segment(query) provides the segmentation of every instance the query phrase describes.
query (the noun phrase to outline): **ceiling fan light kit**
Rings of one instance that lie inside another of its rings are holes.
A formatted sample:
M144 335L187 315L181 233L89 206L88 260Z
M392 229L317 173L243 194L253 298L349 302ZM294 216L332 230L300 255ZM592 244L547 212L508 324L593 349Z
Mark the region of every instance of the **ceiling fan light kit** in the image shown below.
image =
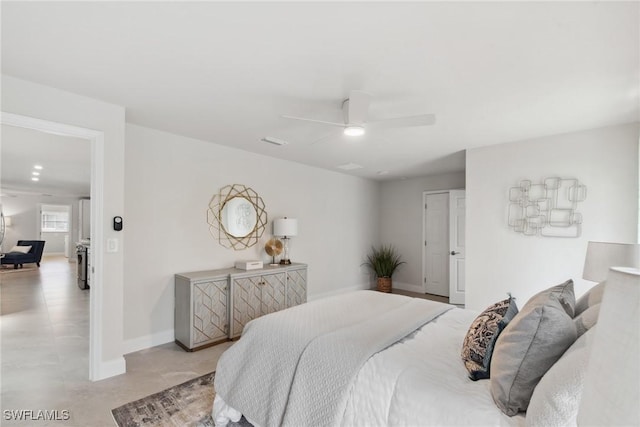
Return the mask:
M353 90L347 99L342 102L343 122L338 122L328 121L311 118L286 115L282 115L283 118L333 126L342 128L344 135L351 136L361 136L365 134L365 126L368 122L373 128L378 129L380 126L390 128L425 126L430 126L435 124L435 114L423 114L390 118L378 120L368 121L368 114L370 102L372 97L369 93L358 90Z
M365 131L364 127L360 126L346 126L344 130L344 134L348 136L360 136L364 135Z

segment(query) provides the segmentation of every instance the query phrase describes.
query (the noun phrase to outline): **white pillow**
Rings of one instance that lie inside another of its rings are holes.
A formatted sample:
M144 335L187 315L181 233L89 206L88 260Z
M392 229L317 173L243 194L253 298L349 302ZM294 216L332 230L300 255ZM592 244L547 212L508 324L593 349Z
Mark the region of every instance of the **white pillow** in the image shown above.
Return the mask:
M545 374L537 385L534 391L526 413L525 423L527 427L568 426L576 426L578 411L582 394L593 337L596 329L594 326L581 336L577 340Z
M576 301L575 308L575 312L574 317L579 315L590 307L595 305L601 303L606 284L606 281L603 281L594 286L590 289L581 297Z
M9 251L12 252L19 252L24 254L28 253L31 249L32 246L15 246Z
M578 336L579 337L596 324L598 319L601 302L591 306L574 318L574 321L576 328Z

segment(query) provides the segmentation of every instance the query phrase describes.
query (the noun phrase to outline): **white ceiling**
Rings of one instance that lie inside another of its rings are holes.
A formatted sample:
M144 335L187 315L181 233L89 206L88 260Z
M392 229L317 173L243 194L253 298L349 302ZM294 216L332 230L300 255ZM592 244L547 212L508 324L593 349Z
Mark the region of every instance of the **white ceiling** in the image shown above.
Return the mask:
M61 136L13 126L1 125L1 132L2 139L0 147L2 196L38 196L45 195L86 197L90 195L90 176L91 166L90 155L91 145L89 141L84 139ZM39 172L39 181L35 182L31 180L33 171ZM35 165L43 166L41 170L34 170Z
M344 173L375 179L389 179L464 170L464 149L640 120L639 2L455 2L365 3L257 2L2 2L2 69L4 73L125 106L129 122L332 170L351 161L364 167ZM346 138L330 126L282 119L282 113L331 121L341 120L341 102L354 88L374 95L369 114L373 119L435 112L438 121L431 127L370 131L364 138ZM278 147L259 141L265 135L287 140L289 145ZM332 132L334 136L312 145L313 141Z

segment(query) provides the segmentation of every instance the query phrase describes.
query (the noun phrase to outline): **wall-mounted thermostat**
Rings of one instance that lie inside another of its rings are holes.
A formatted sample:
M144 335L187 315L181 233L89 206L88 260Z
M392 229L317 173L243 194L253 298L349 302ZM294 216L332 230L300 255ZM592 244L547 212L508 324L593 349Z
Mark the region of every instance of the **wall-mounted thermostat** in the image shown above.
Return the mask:
M121 231L123 227L123 222L122 217L118 216L115 216L113 220L113 227L115 231Z

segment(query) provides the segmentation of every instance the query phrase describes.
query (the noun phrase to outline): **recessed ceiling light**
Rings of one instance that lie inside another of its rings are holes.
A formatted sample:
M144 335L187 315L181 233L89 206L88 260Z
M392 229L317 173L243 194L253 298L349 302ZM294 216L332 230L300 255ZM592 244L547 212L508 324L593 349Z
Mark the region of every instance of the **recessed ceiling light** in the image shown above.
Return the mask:
M345 164L336 166L338 169L347 170L352 170L359 169L363 168L363 166L353 163L349 163Z
M348 136L360 136L364 135L365 131L364 127L360 126L346 126L344 130L344 134Z
M261 141L280 146L290 144L286 141L278 138L268 136L263 138L262 137Z
M36 164L38 165L34 165L34 169L38 170L42 170L43 168L43 166Z
M32 173L33 176L39 176L40 174L40 172L34 171Z
M32 177L31 180L34 181L39 181L39 178L37 177Z

